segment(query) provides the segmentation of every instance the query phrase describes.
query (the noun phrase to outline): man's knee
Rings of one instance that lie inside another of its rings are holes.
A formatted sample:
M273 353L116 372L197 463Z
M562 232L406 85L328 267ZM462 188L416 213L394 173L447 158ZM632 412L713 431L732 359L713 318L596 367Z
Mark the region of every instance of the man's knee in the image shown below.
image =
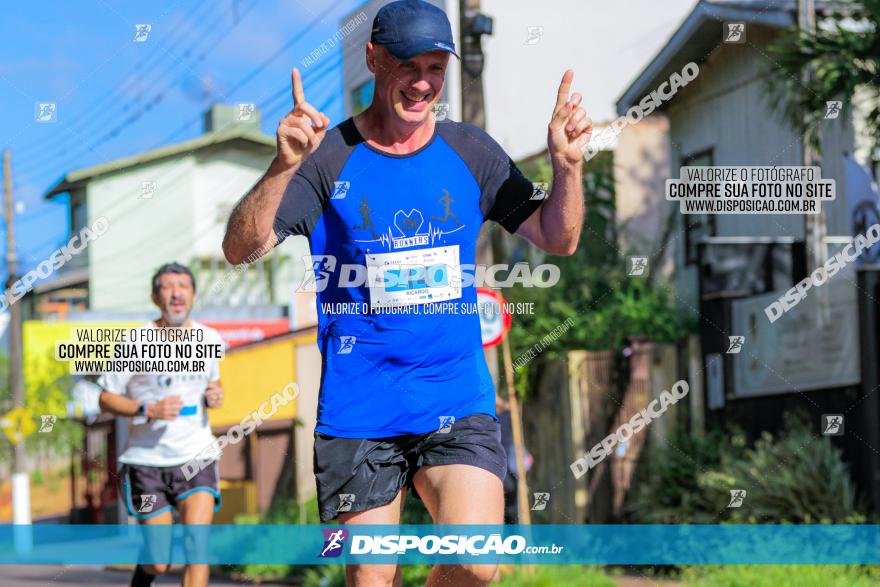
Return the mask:
M208 558L208 527L185 527L184 534L184 547L188 563L205 563Z
M439 572L440 576L459 581L464 585L472 585L476 584L487 585L491 582L495 574L498 569L498 565L440 565Z
M142 565L145 571L150 574L155 575L162 575L166 574L169 568L168 564L161 563L159 564L146 564Z
M464 565L458 565L458 573L467 577L467 584L481 583L487 585L491 582L497 571L497 565L489 565L485 564L479 565L466 564Z
M397 570L397 565L346 565L346 572L348 583L359 587L392 586Z

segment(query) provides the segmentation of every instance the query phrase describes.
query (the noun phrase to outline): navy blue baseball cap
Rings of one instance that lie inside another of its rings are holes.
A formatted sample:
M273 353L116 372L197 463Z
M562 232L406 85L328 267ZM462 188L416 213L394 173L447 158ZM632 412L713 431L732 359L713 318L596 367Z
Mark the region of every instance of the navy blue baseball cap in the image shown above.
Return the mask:
M385 5L378 12L373 22L371 40L375 44L385 46L394 57L401 60L406 60L422 53L439 50L446 51L460 58L456 51L450 23L444 11L437 7L422 0L399 0Z

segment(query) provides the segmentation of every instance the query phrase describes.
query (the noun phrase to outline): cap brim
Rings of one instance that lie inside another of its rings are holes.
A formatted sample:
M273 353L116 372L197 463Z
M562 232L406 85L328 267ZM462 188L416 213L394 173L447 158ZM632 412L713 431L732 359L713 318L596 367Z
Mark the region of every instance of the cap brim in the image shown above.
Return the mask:
M460 60L462 59L454 50L447 48L437 46L436 41L430 40L411 40L398 43L383 44L395 58L402 60L408 60L420 54L435 51L444 51L450 53Z

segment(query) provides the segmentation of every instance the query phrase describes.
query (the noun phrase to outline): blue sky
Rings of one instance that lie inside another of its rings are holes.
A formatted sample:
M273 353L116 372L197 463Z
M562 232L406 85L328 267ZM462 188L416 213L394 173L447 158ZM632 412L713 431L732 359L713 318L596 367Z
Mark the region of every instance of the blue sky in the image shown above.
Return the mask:
M201 114L210 102L255 102L263 111L263 132L273 135L279 117L292 107L289 70L339 29L340 20L363 4L364 0L327 0L323 2L280 0L158 0L133 2L121 0L78 0L74 2L19 2L0 19L0 92L3 115L0 119L0 147L12 149L13 196L16 203L15 227L21 274L41 262L67 238L68 230L66 197L48 203L40 196L67 172L191 138L201 133ZM305 91L308 101L324 110L335 124L343 117L340 43L305 71ZM35 103L56 102L56 123L43 123L35 121ZM134 42L136 24L149 23L152 28L145 42ZM5 275L5 222L0 243L0 267Z

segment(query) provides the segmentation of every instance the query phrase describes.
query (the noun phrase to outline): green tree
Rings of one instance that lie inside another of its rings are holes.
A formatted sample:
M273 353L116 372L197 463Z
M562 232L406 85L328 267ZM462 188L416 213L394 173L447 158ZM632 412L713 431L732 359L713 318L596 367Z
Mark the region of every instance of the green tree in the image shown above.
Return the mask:
M660 280L652 282L626 275L627 254L618 247L615 220L615 196L613 170L613 152L602 152L585 164L583 181L586 211L580 246L573 256L566 257L550 256L542 262L557 264L560 271L560 281L552 288L511 288L503 293L510 302L534 303L534 314L519 314L514 317L510 334L511 350L514 361L552 331L554 340L542 350L542 356L551 358L573 349L602 350L620 350L631 336L645 336L657 342L675 342L692 330L694 325L683 317L670 298L669 285ZM546 160L536 157L520 164L523 171L535 181L550 181L552 174ZM516 370L516 384L521 393L528 389L529 374L527 365ZM531 251L519 255L535 264L537 255Z
M852 105L857 89L869 105L866 123L876 148L880 142L880 90L875 82L880 70L880 0L862 0L858 3L850 1L833 4L830 14L820 20L814 34L791 27L768 48L774 63L767 75L767 95L771 104L795 130L803 134L818 150L819 146L819 129L826 112L826 101L839 101ZM809 67L811 74L806 80L802 76Z

